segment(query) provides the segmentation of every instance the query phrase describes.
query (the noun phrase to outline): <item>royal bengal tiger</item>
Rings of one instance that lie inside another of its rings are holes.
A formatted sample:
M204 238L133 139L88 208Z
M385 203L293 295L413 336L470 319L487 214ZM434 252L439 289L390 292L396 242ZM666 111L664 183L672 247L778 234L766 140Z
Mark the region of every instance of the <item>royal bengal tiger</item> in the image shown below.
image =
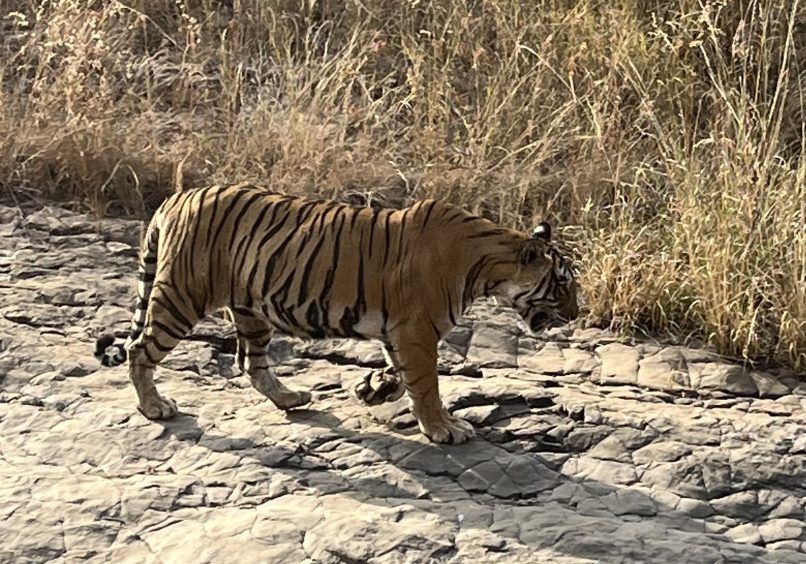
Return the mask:
M396 399L406 390L421 431L434 442L462 443L474 435L473 426L448 412L440 399L437 372L437 346L476 297L495 296L514 307L534 332L577 317L576 283L568 262L550 241L550 225L541 223L532 237L500 226L441 201L423 200L403 210L379 209L277 194L249 185L209 187L176 193L161 205L148 225L141 251L136 305L126 345L115 345L111 334L97 340L95 354L104 366L120 365L128 358L130 377L139 398L139 410L149 419L169 419L177 413L176 402L159 394L151 377L156 366L205 314L225 308L237 328L238 357L253 386L282 410L308 405L312 394L287 388L268 365L267 349L274 330L306 338L339 337L380 340L399 384L377 394L364 381L356 388L358 397L368 403Z

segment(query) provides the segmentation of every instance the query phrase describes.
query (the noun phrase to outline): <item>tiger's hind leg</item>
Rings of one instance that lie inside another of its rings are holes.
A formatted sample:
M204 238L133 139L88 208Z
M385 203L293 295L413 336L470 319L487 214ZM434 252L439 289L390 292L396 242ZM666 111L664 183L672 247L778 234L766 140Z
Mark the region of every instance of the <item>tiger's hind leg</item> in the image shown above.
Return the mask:
M269 364L268 348L272 335L272 328L264 322L252 316L231 312L232 317L236 325L238 336L238 355L239 363L247 373L254 388L269 399L280 409L287 410L303 406L311 402L311 393L307 391L295 391L288 388L280 381Z
M128 350L130 378L136 390L139 402L138 410L147 418L154 420L171 418L177 414L178 408L174 401L159 394L153 381L153 375L155 368L181 340L189 334L198 319L192 308L184 307L179 298L159 287L155 287L149 300L144 329L138 338L131 343Z
M402 397L406 389L400 374L399 368L390 345L384 343L382 350L388 366L382 370L373 371L365 375L359 383L354 386L353 391L356 397L363 403L369 406L376 406L384 403L396 401Z

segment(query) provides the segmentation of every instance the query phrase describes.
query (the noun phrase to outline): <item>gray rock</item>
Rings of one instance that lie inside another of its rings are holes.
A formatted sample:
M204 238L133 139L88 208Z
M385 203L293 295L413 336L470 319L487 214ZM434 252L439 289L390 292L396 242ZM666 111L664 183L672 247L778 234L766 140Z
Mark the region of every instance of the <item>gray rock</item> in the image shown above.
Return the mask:
M595 350L601 361L601 367L598 379L603 383L626 384L635 384L637 380L638 368L638 363L640 356L636 348L618 343L611 343L600 347Z
M91 357L94 339L103 331L127 334L135 288L138 221L109 220L99 224L70 212L44 210L26 221L0 205L0 339L0 523L0 561L125 561L306 562L369 561L381 563L435 561L522 562L636 561L653 562L804 562L804 488L806 481L806 399L793 372L749 372L704 350L625 344L606 331L565 329L523 336L511 309L478 303L439 348L440 389L447 407L477 425L478 438L459 446L429 444L420 434L404 399L369 409L356 402L347 390L366 373L384 366L378 343L353 341L307 342L278 334L270 344L269 355L288 386L314 391L314 402L306 409L283 412L264 399L234 365L233 326L214 315L203 321L155 373L159 392L176 400L182 413L172 421L149 422L138 411L126 367L103 368Z
M734 541L743 544L756 544L762 541L758 526L752 523L747 523L735 527L727 531L725 534Z
M765 543L787 540L798 539L801 535L806 527L802 521L791 519L780 518L778 519L772 519L761 524L758 529L761 536Z
M655 463L676 461L692 452L693 448L689 445L678 441L662 441L651 443L636 450L632 453L632 457L636 464L651 465Z

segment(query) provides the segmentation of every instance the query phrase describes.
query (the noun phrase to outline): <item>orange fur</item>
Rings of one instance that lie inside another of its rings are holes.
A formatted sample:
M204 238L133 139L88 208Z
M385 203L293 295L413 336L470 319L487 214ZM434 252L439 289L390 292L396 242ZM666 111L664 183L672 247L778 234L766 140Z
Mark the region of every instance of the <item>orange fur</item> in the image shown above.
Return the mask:
M238 330L239 355L255 387L281 408L288 409L310 402L310 393L287 389L270 370L265 352L274 330L305 337L375 338L383 343L409 395L422 431L436 442L462 442L474 434L471 426L446 412L439 396L436 368L437 344L476 297L493 294L511 300L526 318L539 310L541 320L551 313L567 320L576 316L575 284L563 259L547 241L507 229L448 204L432 200L421 201L404 210L377 210L271 193L248 185L210 187L179 193L166 200L152 219L143 245L139 299L127 345L131 377L138 394L141 411L150 419L174 416L177 405L159 395L152 381L152 370L203 315L226 307ZM105 365L118 364L127 358L124 351L112 356L97 352ZM554 279L566 272L570 278L559 286ZM545 298L534 298L543 284Z

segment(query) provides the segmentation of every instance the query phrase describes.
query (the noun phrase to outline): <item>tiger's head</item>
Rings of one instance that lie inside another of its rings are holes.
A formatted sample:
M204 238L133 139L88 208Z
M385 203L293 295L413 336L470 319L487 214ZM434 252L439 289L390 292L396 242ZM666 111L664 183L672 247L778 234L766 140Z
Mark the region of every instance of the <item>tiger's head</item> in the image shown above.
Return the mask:
M522 317L532 332L538 332L573 320L578 316L577 285L570 262L551 242L551 227L547 222L541 222L535 230L531 238L521 243L517 252L518 269L504 289L506 296L502 296Z

